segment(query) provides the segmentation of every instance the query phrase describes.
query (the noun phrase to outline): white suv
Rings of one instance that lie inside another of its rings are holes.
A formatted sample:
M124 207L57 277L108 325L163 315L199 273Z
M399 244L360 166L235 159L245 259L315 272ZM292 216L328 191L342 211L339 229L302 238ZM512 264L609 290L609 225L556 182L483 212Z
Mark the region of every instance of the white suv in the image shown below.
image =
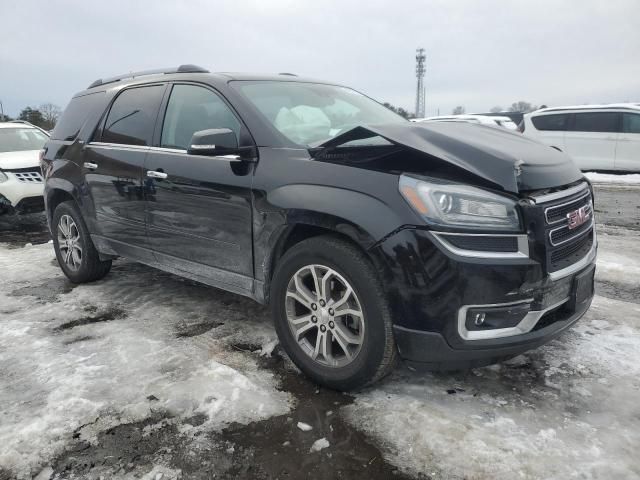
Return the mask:
M460 115L436 116L423 119L418 119L412 120L418 122L432 122L436 121L441 122L460 122L473 123L501 127L508 130L517 131L518 129L517 125L507 116L500 116L473 114L462 114Z
M524 115L524 134L569 154L581 170L607 170L640 171L640 104L614 104L610 105L585 105L581 106L546 108Z
M39 163L39 154L48 138L48 134L43 130L28 123L27 122L0 122L0 214L7 213L30 213L44 210L43 193L43 183Z

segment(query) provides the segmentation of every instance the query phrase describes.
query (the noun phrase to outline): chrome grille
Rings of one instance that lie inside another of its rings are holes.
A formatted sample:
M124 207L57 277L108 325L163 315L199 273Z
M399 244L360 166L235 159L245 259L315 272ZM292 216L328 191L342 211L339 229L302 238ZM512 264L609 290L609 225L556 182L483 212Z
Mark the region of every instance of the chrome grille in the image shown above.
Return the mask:
M547 224L554 224L559 223L566 219L568 213L577 209L589 202L590 193L586 191L586 193L574 200L561 204L545 208L545 216Z
M39 170L31 170L29 171L13 172L13 176L14 175L18 181L28 183L42 183L42 178L41 174Z
M594 231L595 225L593 204L591 194L586 183L579 186L567 189L567 194L563 196L560 192L555 192L548 200L543 196L538 202L543 218L547 268L548 272L556 272L570 266L579 261L588 254L594 243ZM584 223L574 226L576 217ZM573 228L569 228L571 221Z

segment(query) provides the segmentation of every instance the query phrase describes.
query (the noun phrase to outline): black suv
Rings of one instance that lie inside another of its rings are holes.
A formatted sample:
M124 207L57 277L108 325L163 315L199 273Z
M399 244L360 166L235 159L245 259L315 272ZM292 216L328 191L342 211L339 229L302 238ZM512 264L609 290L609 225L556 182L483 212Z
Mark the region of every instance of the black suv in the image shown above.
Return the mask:
M504 359L545 343L575 323L588 310L593 294L596 244L591 186L566 154L502 129L462 123L410 123L366 96L346 87L285 74L268 76L209 72L194 65L98 80L71 100L45 149L42 162L47 213L59 266L73 282L89 282L106 276L115 257L122 256L269 304L281 344L299 368L318 383L337 389L352 389L374 382L390 371L398 354L413 365L441 369L472 367Z

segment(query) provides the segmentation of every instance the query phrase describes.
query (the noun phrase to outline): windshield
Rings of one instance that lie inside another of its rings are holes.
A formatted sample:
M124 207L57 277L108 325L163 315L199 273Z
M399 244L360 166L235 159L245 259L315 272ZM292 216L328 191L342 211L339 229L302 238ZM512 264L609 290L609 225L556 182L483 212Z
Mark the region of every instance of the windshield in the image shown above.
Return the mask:
M34 128L0 128L0 153L18 151L38 150L42 149L48 138L44 133Z
M361 126L386 123L400 123L408 121L366 96L348 88L330 85L307 83L268 81L249 82L245 81L236 81L231 84L242 93L278 131L294 143L308 147L318 145L357 126ZM372 139L367 143L379 143Z

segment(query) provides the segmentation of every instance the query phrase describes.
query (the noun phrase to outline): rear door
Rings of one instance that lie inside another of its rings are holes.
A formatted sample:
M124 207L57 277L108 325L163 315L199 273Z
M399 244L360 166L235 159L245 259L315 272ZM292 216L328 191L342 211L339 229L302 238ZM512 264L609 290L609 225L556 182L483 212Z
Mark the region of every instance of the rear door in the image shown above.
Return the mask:
M216 91L202 85L177 83L171 87L156 148L152 148L145 162L149 241L159 262L178 269L198 270L206 276L217 278L220 282L250 289L249 278L253 278L251 178L254 164L223 157L186 154L193 132L209 129L230 128L241 140L244 127L232 109ZM167 178L157 178L157 173L163 174Z
M156 84L125 89L118 94L112 103L104 120L91 142L86 145L83 166L87 185L95 207L97 235L106 238L117 252L127 256L153 259L152 253L143 251L148 246L146 237L145 214L145 203L143 167L151 143L160 105L166 85Z
M622 131L619 135L616 153L615 166L616 170L636 171L640 171L640 113L622 113Z
M583 170L595 169L610 170L614 169L615 154L621 119L620 112L603 112L593 111L591 112L578 112L574 114L569 130L565 135L565 150L576 162L579 168Z

